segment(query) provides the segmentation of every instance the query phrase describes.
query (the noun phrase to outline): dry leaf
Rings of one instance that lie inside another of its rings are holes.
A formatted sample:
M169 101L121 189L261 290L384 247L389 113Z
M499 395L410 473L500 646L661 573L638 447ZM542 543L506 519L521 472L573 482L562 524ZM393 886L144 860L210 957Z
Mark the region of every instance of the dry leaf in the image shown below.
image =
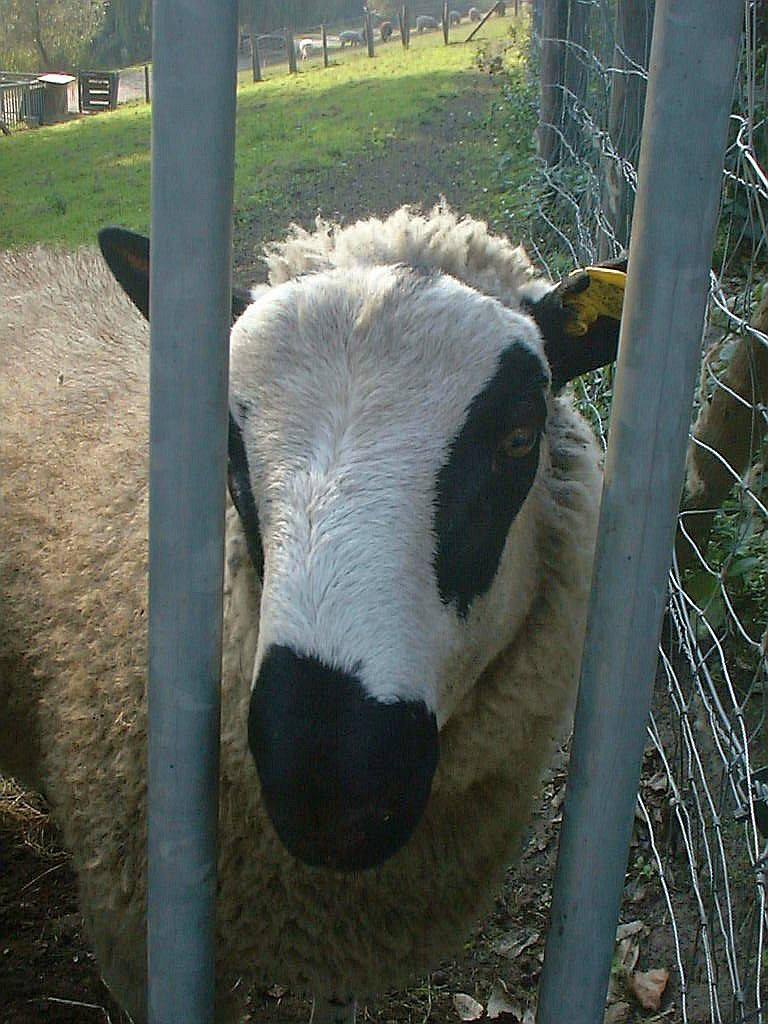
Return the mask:
M643 922L639 920L636 920L628 923L619 925L616 932L616 941L618 942L641 932L644 926Z
M663 968L632 974L627 978L627 988L645 1010L658 1010L669 976L669 971Z
M637 903L642 902L646 894L647 888L646 884L636 883L634 887L630 898L632 902Z
M455 993L452 998L454 1007L461 1020L466 1021L472 1021L477 1020L483 1015L483 1006L472 997L464 993Z
M653 792L662 792L667 789L668 779L666 772L663 770L659 770L654 776L647 780L646 784Z
M625 1002L616 1002L606 1010L604 1018L604 1024L624 1024L628 1019L630 1011L630 1005Z
M629 938L625 938L619 942L618 955L618 965L621 971L628 975L632 973L639 959L639 944L635 943Z
M539 938L539 933L534 931L528 934L518 933L516 937L501 939L493 943L491 947L493 952L499 955L504 956L510 959L515 959L526 949L537 942Z
M510 997L505 983L501 979L497 979L494 983L486 1008L486 1014L489 1019L496 1019L503 1015L511 1015L519 1022L522 1017L522 1008L519 1003L514 1002Z

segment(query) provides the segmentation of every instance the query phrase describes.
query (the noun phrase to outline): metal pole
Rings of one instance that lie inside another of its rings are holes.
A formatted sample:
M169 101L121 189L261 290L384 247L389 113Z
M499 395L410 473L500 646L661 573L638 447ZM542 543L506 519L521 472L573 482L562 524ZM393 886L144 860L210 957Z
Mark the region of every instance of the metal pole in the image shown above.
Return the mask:
M155 0L153 12L153 70L151 262L150 457L148 749L148 1018L151 1024L206 1024L214 1020L214 972L219 711L230 300L237 32L237 0Z
M683 472L693 389L698 365L726 137L743 11L743 0L657 0L636 201L593 584L549 934L539 997L537 1024L592 1024L602 1021L637 794Z

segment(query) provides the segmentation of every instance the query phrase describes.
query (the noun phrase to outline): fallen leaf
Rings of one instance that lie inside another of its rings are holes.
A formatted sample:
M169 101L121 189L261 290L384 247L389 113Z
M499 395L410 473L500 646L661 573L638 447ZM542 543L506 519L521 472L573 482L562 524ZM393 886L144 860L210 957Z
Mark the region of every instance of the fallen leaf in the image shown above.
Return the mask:
M497 979L494 983L486 1008L486 1014L489 1019L496 1019L503 1015L511 1015L519 1022L522 1017L522 1008L520 1004L513 1001L509 996L506 984L501 979Z
M641 932L644 926L643 922L639 920L636 920L628 923L619 925L616 932L616 940L617 942L630 937Z
M632 942L630 938L625 938L620 941L618 945L618 965L621 971L628 975L632 973L636 965L639 958L639 944Z
M640 883L636 883L631 894L630 898L633 903L637 903L642 902L646 895L647 885Z
M472 1021L477 1020L483 1015L483 1006L472 997L464 993L455 993L452 998L454 1007L462 1021Z
M624 1024L628 1019L631 1007L627 1002L617 1002L612 1005L606 1010L604 1018L604 1024Z
M499 955L504 956L510 959L515 959L526 949L537 942L539 938L539 933L535 931L527 934L520 933L515 937L501 939L493 943L491 947L493 952Z
M645 1010L658 1010L669 976L669 971L662 968L631 974L627 979L627 988Z

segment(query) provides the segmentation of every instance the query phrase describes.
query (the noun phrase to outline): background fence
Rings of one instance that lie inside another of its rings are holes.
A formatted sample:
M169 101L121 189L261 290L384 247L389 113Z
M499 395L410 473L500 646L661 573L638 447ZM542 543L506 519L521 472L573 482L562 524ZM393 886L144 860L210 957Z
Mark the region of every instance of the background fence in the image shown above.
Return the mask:
M39 124L43 116L43 99L44 87L42 83L36 80L36 76L12 75L0 74L0 127L5 134L9 133L12 129L29 124Z
M705 333L705 352L695 400L687 473L657 679L623 910L624 923L638 916L645 897L654 891L660 913L645 921L642 943L625 936L617 959L645 957L647 966L669 960L672 1019L688 1023L768 1021L768 727L765 722L768 699L768 490L766 430L768 426L768 308L766 233L768 146L767 25L764 3L745 0L743 46L735 90ZM533 6L533 65L541 80L539 200L526 245L554 277L563 267L615 256L629 243L654 9L652 0L546 0ZM608 429L611 374L598 374L582 385L580 399L604 442Z

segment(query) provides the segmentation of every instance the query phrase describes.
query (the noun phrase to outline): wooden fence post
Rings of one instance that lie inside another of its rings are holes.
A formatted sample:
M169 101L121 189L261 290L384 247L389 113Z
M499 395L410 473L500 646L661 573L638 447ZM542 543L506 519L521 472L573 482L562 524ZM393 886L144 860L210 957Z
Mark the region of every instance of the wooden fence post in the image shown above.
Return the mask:
M365 31L367 43L368 55L370 58L375 56L374 48L373 25L372 15L370 9L366 7L365 9Z
M401 40L403 47L407 49L409 47L410 37L409 14L407 5L402 5L398 13L398 18L401 35Z
M251 57L252 69L252 78L253 82L258 82L262 81L262 75L258 37L252 30L250 36Z
M284 31L285 35L289 73L298 73L296 57L296 52L294 38L291 30L285 29Z
M442 28L445 46L449 44L449 7L448 2L443 2L442 9Z
M146 62L144 65L144 75L145 97L145 102L150 104L150 83L149 66Z
M495 12L501 7L501 3L495 3L486 13L470 33L465 42L469 42Z
M324 67L328 68L328 53L327 36L327 32L325 24L321 24L321 34L323 53L323 57Z

